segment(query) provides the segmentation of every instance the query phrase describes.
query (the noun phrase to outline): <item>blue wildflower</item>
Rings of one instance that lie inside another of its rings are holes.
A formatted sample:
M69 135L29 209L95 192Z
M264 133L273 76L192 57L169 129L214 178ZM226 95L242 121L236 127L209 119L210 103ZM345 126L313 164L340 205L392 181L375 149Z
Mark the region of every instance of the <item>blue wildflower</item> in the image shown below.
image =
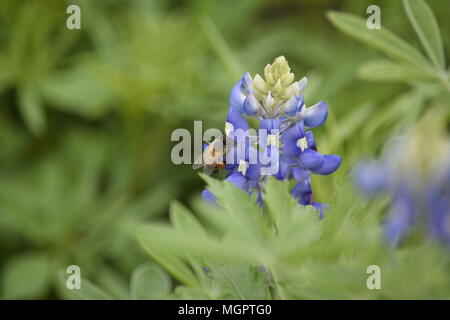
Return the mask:
M322 210L328 206L314 201L310 180L311 174L327 175L337 170L341 162L341 158L336 155L324 155L318 152L316 142L310 129L320 126L326 121L328 113L328 107L326 103L320 102L310 107L306 107L303 94L307 83L306 77L296 83L285 58L282 56L275 59L273 63L266 66L264 70L264 79L258 74L252 79L249 73L244 73L243 77L233 86L230 95L230 106L225 126L225 133L229 140L233 142L231 150L232 155L227 157L225 168L227 172L226 180L250 194L257 193L257 201L262 205L263 201L262 186L267 175L271 175L280 180L289 179L294 179L298 182L291 191L292 196L302 205L311 205L317 208L322 216ZM248 132L249 125L245 117L256 117L259 121L259 129L257 138ZM206 190L201 194L206 201L214 202L216 197ZM274 166L276 170L270 171ZM268 164L267 159L272 160Z

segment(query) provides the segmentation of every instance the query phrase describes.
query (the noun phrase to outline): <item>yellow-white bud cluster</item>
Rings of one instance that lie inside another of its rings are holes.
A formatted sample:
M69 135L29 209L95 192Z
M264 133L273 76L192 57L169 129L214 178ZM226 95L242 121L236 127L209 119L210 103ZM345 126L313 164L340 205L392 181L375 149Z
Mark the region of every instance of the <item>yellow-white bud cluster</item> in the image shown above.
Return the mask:
M294 74L289 71L291 71L288 63L284 56L280 56L275 59L273 63L266 66L264 70L264 80L258 73L253 80L253 92L258 102L263 104L269 110L281 105L294 95L299 95L301 88L298 82L294 82Z

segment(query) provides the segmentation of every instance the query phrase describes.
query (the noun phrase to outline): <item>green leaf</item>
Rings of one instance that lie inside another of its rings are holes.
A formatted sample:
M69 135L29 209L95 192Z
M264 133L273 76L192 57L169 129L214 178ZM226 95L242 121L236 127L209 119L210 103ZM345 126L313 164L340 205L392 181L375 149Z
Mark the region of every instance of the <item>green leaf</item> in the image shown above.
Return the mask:
M51 103L51 106L59 110L70 113L90 118L97 118L103 115L107 112L110 105L114 103L114 95L111 88L106 86L99 78L100 71L90 62L84 60L73 68L57 73L53 73L46 77L38 84L44 98Z
M202 258L207 257L211 259L228 260L239 262L246 261L254 261L259 259L261 253L253 246L247 243L242 243L239 241L220 241L216 239L181 232L171 227L163 225L152 224L141 227L138 233L138 238L145 249L151 251L156 248L163 252L170 252L175 255L183 257L188 253L193 256Z
M429 64L425 57L416 49L385 28L372 30L368 29L366 25L366 21L363 18L346 13L334 12L328 12L327 15L330 21L338 28L342 31L355 38L381 51L387 55L398 61L407 63L417 67L427 72L433 73Z
M182 260L186 258L186 254L178 254L178 256L172 251L169 249L162 243L152 237L151 230L149 233L147 228L140 225L134 227L134 230L138 229L138 232L142 232L147 235L146 240L142 240L139 234L137 236L141 244L144 248L152 257L155 260L161 265L178 280L183 283L190 286L197 287L199 286L198 282L194 274L185 261ZM179 211L177 215L178 221L182 221L181 214ZM173 213L171 213L171 214L173 218Z
M165 213L170 202L173 198L177 188L172 182L166 181L158 184L157 187L152 188L147 192L143 193L140 197L136 198L129 206L127 210L128 215L140 219L147 219L154 216Z
M378 60L373 60L366 63L361 66L358 71L358 76L363 79L373 81L403 82L403 81L407 82L419 80L429 81L430 80L436 79L436 77L432 76L428 73L416 68L403 65L384 59L376 59Z
M2 276L2 295L4 299L28 299L45 298L45 294L49 283L48 259L44 256L39 254L23 254L9 259L4 267L4 270Z
M193 214L179 202L172 202L170 210L170 218L175 228L181 232L185 232L190 233L196 235L205 236L205 241L209 241L208 240L206 233L203 227ZM192 267L196 272L198 276L203 277L204 273L202 269L203 262L201 261L204 259L196 259L187 253L186 252L186 257Z
M58 277L59 275L60 284L59 288L62 295L67 299L90 300L114 300L109 294L105 292L100 288L85 278L81 278L81 289L75 289L71 290L66 287L66 279L67 275L64 271L60 271Z
M36 88L28 85L26 86L20 87L18 92L19 108L21 114L27 126L34 135L39 136L45 131L46 123L45 115L45 111L42 105L41 98Z
M295 199L290 195L288 190L289 184L270 178L272 179L268 179L264 188L264 199L270 214L277 227L283 229L288 223L289 217L292 213L293 209L294 208L299 206Z
M173 254L163 246L162 247L153 241L154 240L146 239L141 240L138 234L138 239L145 250L149 253L151 257L161 265L174 277L182 283L191 286L198 286L198 282L191 270L180 258Z
M175 292L173 296L176 300L208 300L212 298L201 288L195 288L184 286L178 286L175 290Z
M224 181L219 181L204 175L200 175L208 184L208 189L217 197L219 205L223 208L231 223L233 231L242 237L241 241L245 241L253 244L254 245L260 245L264 242L266 237L271 234L271 228L267 222L267 218L263 215L262 211L259 207L254 197L250 197L246 192L238 188L231 183Z
M408 17L424 48L427 54L437 69L441 70L445 70L445 61L443 45L439 27L431 9L425 1L421 0L403 0L403 4Z
M282 182L272 178L267 180L266 185L264 189L265 201L271 215L273 217L278 231L277 236L272 245L272 249L279 255L283 257L290 256L299 250L305 247L313 241L317 240L321 234L322 224L318 217L318 210L311 206L300 206L290 194L288 189L289 185L286 181Z
M296 254L301 250L305 250L310 244L319 239L322 234L323 225L323 221L319 220L318 215L318 210L311 206L305 206L297 205L297 207L291 214L286 224L287 227L279 231L278 236L271 247L281 259L296 258Z
M130 295L128 281L119 271L110 267L104 267L99 270L98 278L97 282L98 280L99 285L103 288L115 299L126 300L130 298Z
M171 220L177 229L181 231L189 232L193 234L201 235L205 235L205 231L202 226L200 222L194 217L192 213L179 202L172 202L170 210L170 216Z
M269 298L267 289L266 278L267 273L259 271L258 267L252 267L244 265L225 264L227 265L211 265L208 274L213 282L219 285L221 290L222 290L220 299L231 299L254 300L263 300Z
M153 263L146 263L136 268L133 272L131 277L130 290L132 299L147 300L165 299L169 294L172 286L170 276L160 267Z

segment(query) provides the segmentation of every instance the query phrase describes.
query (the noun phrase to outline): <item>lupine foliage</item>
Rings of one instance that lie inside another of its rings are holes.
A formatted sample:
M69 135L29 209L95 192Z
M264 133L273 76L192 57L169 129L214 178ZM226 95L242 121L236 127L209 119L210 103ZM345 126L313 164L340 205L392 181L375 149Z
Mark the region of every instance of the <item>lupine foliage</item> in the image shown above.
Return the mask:
M194 298L450 298L450 265L448 249L433 240L412 235L393 250L385 240L382 224L389 209L389 197L365 200L354 186L348 173L361 158L377 156L387 140L414 127L425 111L441 110L439 121L448 128L450 99L448 79L450 9L446 0L376 1L382 11L382 30L368 30L365 25L366 9L374 0L209 1L117 0L84 1L31 0L3 0L0 9L0 272L0 298L120 298L125 299ZM204 120L203 127L222 127L227 116L229 91L245 70L255 75L267 62L284 54L294 71L310 79L304 97L307 102L326 101L330 107L327 123L313 132L322 152L343 156L342 166L332 176L312 176L315 200L330 203L330 212L320 221L311 207L301 207L289 194L293 182L270 179L261 190L265 195L263 208L257 205L256 199L228 183L204 176L208 188L216 195L220 208L211 206L199 199L204 183L188 166L175 166L170 163L170 132L175 128L192 126L192 120ZM77 263L83 272L82 291L69 291L64 288L65 266ZM72 31L65 29L66 6L77 3L82 9L82 30ZM382 268L382 290L366 289L366 268L373 263Z

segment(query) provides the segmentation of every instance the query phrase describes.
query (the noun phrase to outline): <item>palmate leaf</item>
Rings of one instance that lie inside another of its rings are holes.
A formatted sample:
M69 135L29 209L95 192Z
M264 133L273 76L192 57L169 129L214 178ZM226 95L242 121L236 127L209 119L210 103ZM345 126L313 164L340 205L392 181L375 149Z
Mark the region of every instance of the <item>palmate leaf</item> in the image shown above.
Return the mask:
M289 183L268 179L264 193L266 208L262 209L257 204L255 199L232 184L207 177L203 177L208 183L208 188L216 195L220 209L215 206L211 206L210 216L223 216L227 219L211 219L215 225L219 227L220 233L207 233L205 228L188 209L176 202L172 204L170 216L173 226L153 224L137 227L139 240L145 249L172 274L185 284L192 287L206 286L206 293L212 296L240 299L256 298L261 299L267 297L264 277L255 270L249 272L248 267L266 263L268 268L274 260L289 261L299 250L303 250L320 237L322 223L318 218L318 211L311 206L305 207L298 204L288 192ZM168 251L177 262L177 268L167 261ZM193 279L194 275L188 268L185 262L189 262L190 266L196 271L198 281ZM210 271L206 275L201 268L207 265ZM192 281L184 281L187 273ZM254 280L240 279L245 276ZM201 216L207 218L206 214Z
M203 227L198 220L194 217L192 213L179 202L173 202L171 205L170 214L170 218L173 223L178 230L200 235L206 235L205 231Z
M424 71L433 74L432 68L424 56L416 49L390 31L384 28L377 30L371 30L366 27L366 22L363 18L346 13L336 12L328 12L327 16L332 23L340 30L357 39L381 51L385 54L400 62L406 63L416 67Z
M181 203L173 202L170 208L170 219L172 223L179 232L186 232L203 236L207 237L205 230L201 224L193 214L185 207ZM205 275L202 269L203 264L202 259L195 258L190 255L186 252L186 257L194 271L196 271L197 275L201 277Z
M225 260L239 262L250 262L257 261L261 258L261 254L258 248L246 243L241 243L240 239L223 241L212 238L186 232L181 232L169 226L158 224L151 224L138 227L138 238L143 247L152 254L156 247L161 252L170 251L173 255L184 257L187 253L191 256L201 258L206 257L218 260ZM154 256L159 255L154 253Z
M288 219L292 212L294 208L298 206L297 202L289 195L287 183L282 183L273 179L269 179L264 189L264 198L269 212L274 222L277 226L277 228L282 230L286 228L289 223Z
M208 236L201 225L189 211L178 203L173 203L171 207L171 220L175 227L154 224L138 227L138 238L141 244L152 257L169 271L174 276L183 283L191 287L199 287L200 284L194 274L185 262L188 260L198 275L202 274L201 267L199 262L204 259L220 261L245 262L257 261L259 249L241 242L236 239L231 240L227 239L221 240Z
M219 205L231 223L227 223L228 231L232 231L242 237L241 241L249 242L257 246L262 247L267 237L271 236L271 229L265 216L261 214L261 211L254 197L249 198L247 193L230 183L216 180L204 175L200 175L208 184L208 188L217 198Z
M295 199L290 195L288 190L289 184L272 178L267 180L264 196L266 205L271 216L274 220L277 227L277 237L272 243L271 248L282 260L292 256L320 237L322 228L322 223L318 218L318 210L311 206L305 206L299 205Z
M408 17L424 48L427 54L437 69L441 70L445 70L445 62L443 44L439 28L433 12L424 0L403 0L403 4Z
M192 293L195 297L197 294L213 296L224 299L268 299L265 278L266 274L260 271L255 267L251 267L247 264L214 263L208 256L203 259L194 259L187 253L188 260L198 276L203 287L207 287L206 292ZM176 229L180 232L185 232L206 236L206 232L204 228L189 210L179 203L175 201L171 207L170 218ZM203 270L207 265L207 273ZM197 260L202 260L201 265ZM185 295L187 290L182 290Z
M195 276L192 271L184 261L167 249L167 247L163 244L162 246L158 246L156 239L150 237L146 239L144 237L142 240L138 233L138 238L141 244L151 257L167 270L170 274L182 283L194 287L198 287L199 284Z
M219 288L221 296L218 298L225 299L260 300L268 299L270 297L267 286L266 279L266 271L255 266L232 264L221 265L215 264L210 264L208 274L210 278Z

